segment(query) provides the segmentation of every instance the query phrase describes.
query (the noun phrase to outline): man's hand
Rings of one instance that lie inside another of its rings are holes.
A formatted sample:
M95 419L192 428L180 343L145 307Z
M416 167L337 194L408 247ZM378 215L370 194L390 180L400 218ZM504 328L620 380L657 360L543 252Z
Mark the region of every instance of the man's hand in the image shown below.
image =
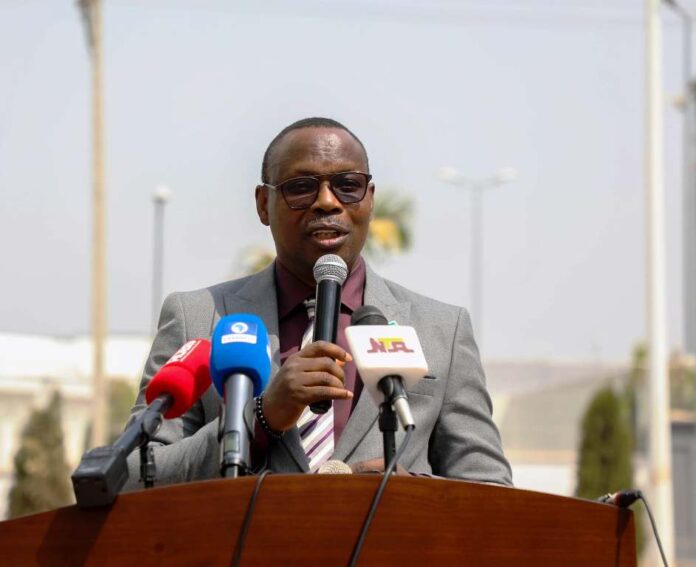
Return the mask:
M353 474L365 474L374 473L383 474L385 470L384 461L383 457L364 461L362 461L355 463L349 464ZM407 470L397 463L396 470L396 475L401 476L410 476Z
M354 394L344 387L344 373L342 365L352 360L351 355L339 346L325 341L318 341L308 345L303 349L287 358L285 362L269 385L263 396L263 411L269 426L276 431L286 431L295 425L306 406L321 400L351 399Z

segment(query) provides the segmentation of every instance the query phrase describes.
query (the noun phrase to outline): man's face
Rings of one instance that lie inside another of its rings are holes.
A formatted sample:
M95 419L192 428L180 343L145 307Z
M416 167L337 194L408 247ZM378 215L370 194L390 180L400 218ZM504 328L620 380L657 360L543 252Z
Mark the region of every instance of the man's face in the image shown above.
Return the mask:
M314 284L312 269L317 259L325 254L332 253L341 256L351 270L355 266L367 236L373 203L374 184L370 183L364 199L358 203L342 204L331 190L328 179L323 179L316 200L308 209L294 210L289 208L279 191L260 186L256 188L257 209L261 222L270 227L275 243L278 258L286 268L310 285ZM359 143L349 134L341 129L329 128L303 128L289 132L284 136L269 157L268 166L269 184L277 185L295 177L310 175L322 175L350 171L367 172L367 164L364 152Z

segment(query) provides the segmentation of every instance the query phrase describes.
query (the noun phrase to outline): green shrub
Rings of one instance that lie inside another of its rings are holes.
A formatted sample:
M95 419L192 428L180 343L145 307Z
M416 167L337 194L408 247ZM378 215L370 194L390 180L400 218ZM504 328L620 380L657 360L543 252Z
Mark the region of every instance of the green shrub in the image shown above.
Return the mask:
M72 500L72 493L69 468L65 460L61 422L61 398L56 391L47 407L33 412L22 434L19 448L14 459L15 470L14 483L9 494L9 518L41 512L70 504Z

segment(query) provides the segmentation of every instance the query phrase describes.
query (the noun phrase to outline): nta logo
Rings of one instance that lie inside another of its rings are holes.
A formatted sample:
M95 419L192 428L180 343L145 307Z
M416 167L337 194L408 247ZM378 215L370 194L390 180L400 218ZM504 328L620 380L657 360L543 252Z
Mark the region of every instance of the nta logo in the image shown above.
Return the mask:
M414 349L409 349L402 338L370 338L370 350L366 351L369 353L397 353L401 352L406 353L413 353Z

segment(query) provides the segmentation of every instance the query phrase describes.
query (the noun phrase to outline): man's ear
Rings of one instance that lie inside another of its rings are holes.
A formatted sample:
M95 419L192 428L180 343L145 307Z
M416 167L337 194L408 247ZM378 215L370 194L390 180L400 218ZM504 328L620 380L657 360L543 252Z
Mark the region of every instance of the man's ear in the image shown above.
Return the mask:
M255 194L257 213L261 222L266 226L269 226L268 201L268 189L262 185L258 185L255 190Z

